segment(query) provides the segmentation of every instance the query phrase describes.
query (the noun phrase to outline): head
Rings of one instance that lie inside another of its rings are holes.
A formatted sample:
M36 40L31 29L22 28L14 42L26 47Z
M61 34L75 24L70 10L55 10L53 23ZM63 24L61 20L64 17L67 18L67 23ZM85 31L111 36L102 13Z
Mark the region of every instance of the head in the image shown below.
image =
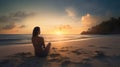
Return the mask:
M32 37L37 36L40 34L40 27L36 26L37 27L34 27L32 35Z

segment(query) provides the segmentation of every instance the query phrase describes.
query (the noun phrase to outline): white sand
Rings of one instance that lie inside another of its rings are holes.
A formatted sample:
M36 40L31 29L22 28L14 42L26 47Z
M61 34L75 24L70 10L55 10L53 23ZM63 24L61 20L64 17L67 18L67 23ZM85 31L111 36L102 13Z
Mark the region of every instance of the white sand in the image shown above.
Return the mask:
M88 39L84 40L65 42L60 42L52 43L52 45L50 53L48 57L46 58L39 58L34 56L34 51L32 45L33 44L24 45L2 46L0 46L0 63L0 67L2 66L5 67L120 67L120 48L120 37L100 37L98 38Z

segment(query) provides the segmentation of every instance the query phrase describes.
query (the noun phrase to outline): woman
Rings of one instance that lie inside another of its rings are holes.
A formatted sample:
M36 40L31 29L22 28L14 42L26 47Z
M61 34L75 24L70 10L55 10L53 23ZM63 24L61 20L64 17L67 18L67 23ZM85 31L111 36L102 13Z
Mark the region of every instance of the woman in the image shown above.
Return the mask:
M35 27L33 30L32 37L32 41L35 52L35 56L42 57L46 57L48 54L50 49L51 43L47 43L49 44L45 47L44 38L43 37L39 37L39 35L41 32L40 31L40 27Z

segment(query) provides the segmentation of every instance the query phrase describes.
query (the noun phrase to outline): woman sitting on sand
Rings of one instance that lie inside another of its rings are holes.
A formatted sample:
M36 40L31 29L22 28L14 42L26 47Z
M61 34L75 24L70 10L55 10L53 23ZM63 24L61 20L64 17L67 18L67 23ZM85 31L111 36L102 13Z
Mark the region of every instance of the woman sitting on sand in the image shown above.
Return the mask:
M40 31L40 27L35 27L33 30L32 37L32 41L35 52L35 56L42 57L46 57L48 54L50 49L51 43L47 43L49 44L45 47L44 38L43 37L39 37L39 35L41 32Z

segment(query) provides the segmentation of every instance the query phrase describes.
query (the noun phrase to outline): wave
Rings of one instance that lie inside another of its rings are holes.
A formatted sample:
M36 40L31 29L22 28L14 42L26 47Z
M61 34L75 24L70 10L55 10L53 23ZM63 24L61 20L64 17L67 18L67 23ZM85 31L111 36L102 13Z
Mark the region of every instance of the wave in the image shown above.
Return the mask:
M6 35L2 36L4 35L0 35L0 45L11 45L24 44L31 44L31 35L29 34L30 35L24 34L20 34L18 35ZM93 38L93 36L85 35L64 35L60 36L54 35L43 35L45 42L53 42L66 41L70 41L81 40L82 39ZM98 37L97 35L96 37ZM94 35L94 37L95 37L95 36Z

